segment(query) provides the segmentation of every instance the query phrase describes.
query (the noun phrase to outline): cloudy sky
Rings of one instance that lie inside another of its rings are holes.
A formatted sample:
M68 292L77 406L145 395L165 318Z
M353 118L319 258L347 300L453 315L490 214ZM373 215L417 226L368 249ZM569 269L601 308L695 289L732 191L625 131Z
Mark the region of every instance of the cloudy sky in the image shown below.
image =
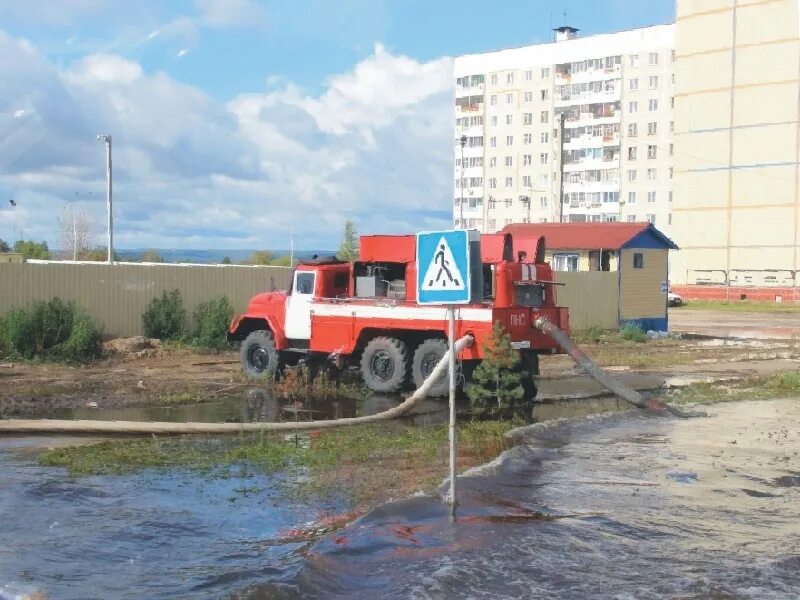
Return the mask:
M551 27L565 20L589 34L665 22L673 18L673 0L609 0L505 0L502 11L478 0L176 0L164 3L158 0L0 0L0 238L45 239L57 246L57 219L69 202L92 214L101 235L105 224L103 146L95 140L98 133L113 134L116 245L121 248L287 248L290 230L299 249L336 248L345 218L352 218L361 232L403 232L449 227L452 189L452 56L549 40Z

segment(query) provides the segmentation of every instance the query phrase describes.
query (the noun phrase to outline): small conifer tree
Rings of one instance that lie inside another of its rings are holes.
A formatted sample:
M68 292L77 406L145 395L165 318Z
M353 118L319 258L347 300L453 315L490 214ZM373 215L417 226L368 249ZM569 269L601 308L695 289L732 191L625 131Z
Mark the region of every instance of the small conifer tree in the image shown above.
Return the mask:
M510 337L500 322L495 320L491 335L484 345L484 359L474 372L467 392L473 411L495 417L514 410L516 403L525 396L518 367L520 360L517 350L512 347Z

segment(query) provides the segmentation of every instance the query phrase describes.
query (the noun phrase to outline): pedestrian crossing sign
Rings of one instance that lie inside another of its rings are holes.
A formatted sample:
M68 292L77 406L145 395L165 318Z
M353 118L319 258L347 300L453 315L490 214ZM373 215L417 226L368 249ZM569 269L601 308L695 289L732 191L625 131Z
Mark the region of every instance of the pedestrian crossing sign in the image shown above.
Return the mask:
M441 305L470 303L471 294L471 282L469 232L465 230L451 230L449 231L425 232L417 234L417 272L417 300L419 304L436 304Z

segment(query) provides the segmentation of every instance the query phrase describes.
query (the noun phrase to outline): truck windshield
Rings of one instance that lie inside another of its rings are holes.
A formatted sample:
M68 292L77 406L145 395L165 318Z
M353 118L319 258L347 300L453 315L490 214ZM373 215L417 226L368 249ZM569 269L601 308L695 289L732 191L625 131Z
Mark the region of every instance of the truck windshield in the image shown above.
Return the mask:
M540 284L528 283L518 283L514 285L515 291L515 304L519 306L526 306L536 308L543 304L545 296L545 286Z
M295 293L300 294L312 294L314 289L315 273L299 272L296 275Z

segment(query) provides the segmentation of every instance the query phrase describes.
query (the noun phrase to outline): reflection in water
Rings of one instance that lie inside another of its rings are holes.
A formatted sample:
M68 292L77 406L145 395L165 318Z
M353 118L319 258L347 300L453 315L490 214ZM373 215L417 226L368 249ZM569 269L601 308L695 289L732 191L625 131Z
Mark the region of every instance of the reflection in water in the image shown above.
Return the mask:
M252 587L242 598L270 598L279 592L283 597L398 598L679 598L684 599L797 598L800 578L800 402L787 400L711 406L711 417L679 420L630 412L534 426L526 431L522 444L504 453L500 459L460 479L460 520L454 527L448 523L446 506L436 497L417 497L383 506L314 546L292 585Z

